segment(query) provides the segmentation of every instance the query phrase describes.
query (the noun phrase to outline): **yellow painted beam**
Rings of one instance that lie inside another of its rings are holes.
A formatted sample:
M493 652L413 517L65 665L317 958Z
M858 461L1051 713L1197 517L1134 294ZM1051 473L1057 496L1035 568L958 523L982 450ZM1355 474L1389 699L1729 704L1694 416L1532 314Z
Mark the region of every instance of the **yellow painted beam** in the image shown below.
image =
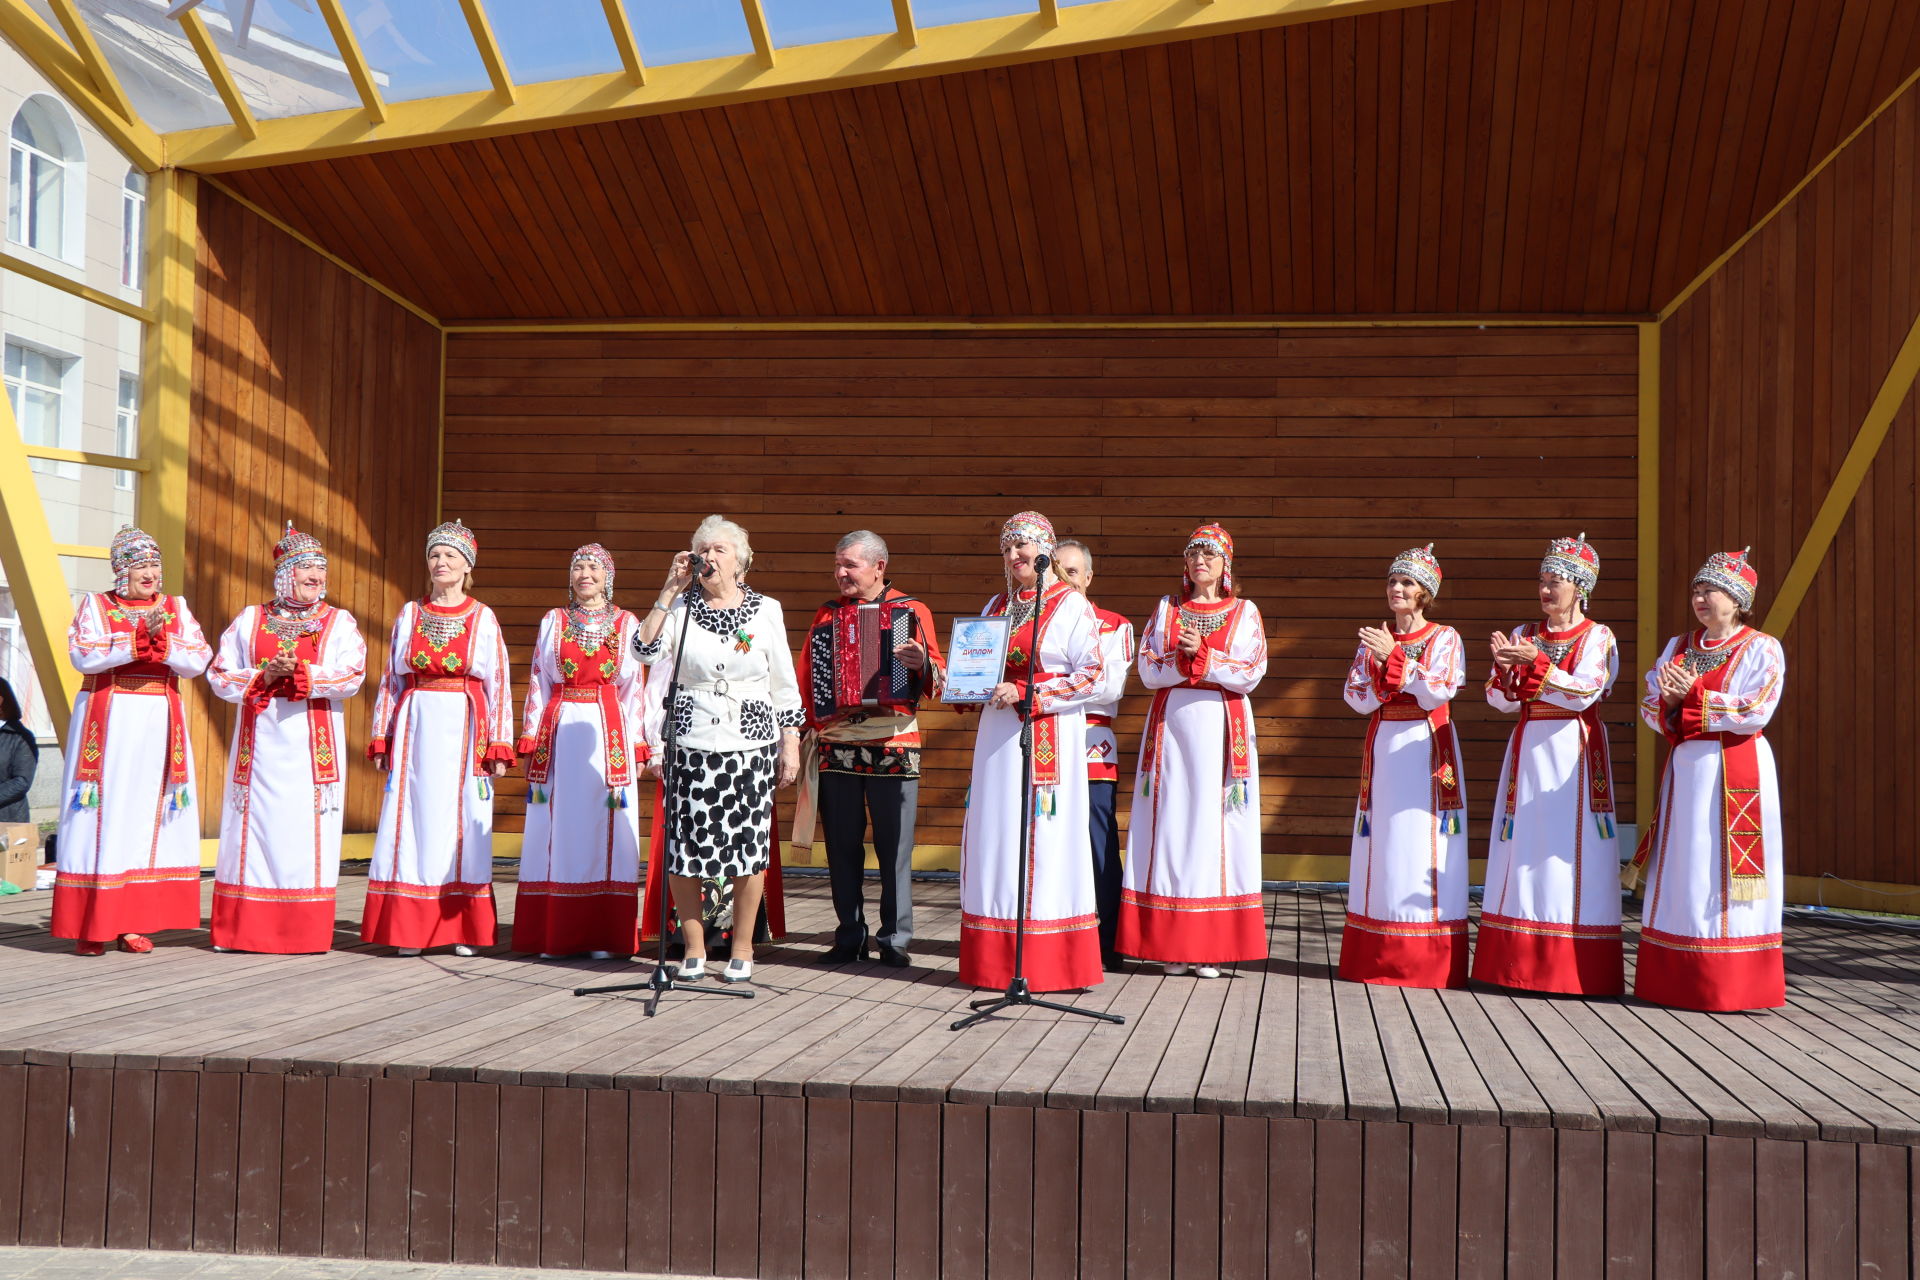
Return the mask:
M179 577L185 563L194 314L196 300L197 178L192 174L169 168L152 175L149 187L149 243L147 295L155 303L156 321L144 332L139 456L147 463L138 491L138 523L156 540L169 570Z
M362 114L376 124L383 123L388 119L388 107L382 98L367 61L339 0L316 0L362 104L362 113L348 112L325 113L330 116L345 115L356 118ZM197 167L173 158L173 139L182 135L169 135L169 162L184 167ZM312 120L313 116L297 116L289 120ZM360 127L366 127L366 119L360 119ZM228 130L238 136L237 131Z
M65 637L72 615L70 596L24 445L8 397L0 394L0 559L43 697L63 744L80 678L69 662Z
M34 445L25 447L29 458L69 462L111 469L144 472L150 469L150 464L143 459Z
M776 53L771 39L770 30L764 11L762 0L740 0L742 11L755 52L755 56L762 67L770 69L776 65Z
M250 139L258 134L257 122L228 66L213 41L204 21L196 10L189 10L180 16L179 21L223 103L235 127Z
M601 0L612 36L622 61L624 72L636 85L646 84L645 66L623 0ZM906 0L895 0L898 5Z
M500 48L481 0L459 0L471 33L495 94L507 104L515 100L515 89Z
M892 0L896 24L896 33L900 41L908 47L912 47L918 43L914 19L910 0Z
M1042 23L1049 28L1056 27L1060 24L1060 15L1058 5L1058 0L1039 0L1039 13Z
M1647 322L1645 316L1587 316L1576 319L1530 319L1495 316L1408 317L1403 319L1253 318L1215 319L1170 316L1153 319L1109 320L1012 319L1002 320L932 319L789 320L525 321L487 321L446 324L447 333L739 332L1001 331L1224 330L1419 328L1520 329L1539 328L1634 326Z
M151 309L92 287L46 267L0 249L0 270L11 271L63 292L101 306L143 323L151 323L155 316Z
M1786 632L1807 592L1894 421L1920 373L1920 317L1916 318L1891 365L1771 605L1762 629L1777 637Z
M99 95L121 118L130 123L138 121L138 116L127 97L119 80L73 0L48 0L71 45L84 63Z
M759 52L699 62L651 67L644 85L635 84L625 70L519 87L514 103L485 90L388 105L377 130L359 110L332 111L261 122L259 137L249 140L229 126L173 133L167 138L168 163L205 173L368 153L888 82L1074 55L1418 7L1447 0L1221 0L1204 7L1159 0L1107 0L1074 13L1072 21L1050 29L1033 13L921 28L916 45L904 46L897 32L784 49L771 67ZM340 0L319 0L337 14Z
M1656 659L1662 642L1659 629L1660 601L1658 574L1660 542L1660 430L1661 352L1659 323L1651 322L1638 325L1638 351L1636 497L1636 660L1640 671L1649 668ZM1635 716L1635 818L1643 829L1651 822L1658 802L1657 735ZM1638 701L1638 673L1631 673L1634 702Z
M104 560L110 558L111 554L110 548L102 546L82 544L55 544L56 555L79 558Z
M39 69L67 103L83 114L135 164L148 172L161 166L164 148L160 135L139 120L125 118L110 100L99 93L85 61L23 0L0 0L0 35L8 39Z

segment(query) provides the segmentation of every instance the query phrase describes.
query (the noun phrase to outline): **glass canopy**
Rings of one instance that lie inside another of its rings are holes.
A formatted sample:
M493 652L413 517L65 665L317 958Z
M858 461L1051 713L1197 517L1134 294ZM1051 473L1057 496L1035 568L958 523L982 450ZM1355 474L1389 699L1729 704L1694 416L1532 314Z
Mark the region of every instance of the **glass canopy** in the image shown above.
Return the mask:
M161 134L231 122L210 66L182 26L182 14L197 13L240 98L256 119L267 120L360 106L348 63L329 26L326 9L337 2L382 100L397 102L488 90L492 83L463 0L72 0L142 120ZM889 34L898 21L893 0L624 0L642 65L653 67L745 55L754 49L747 11L762 12L774 49ZM481 0L479 6L512 83L519 85L619 72L621 57L604 0ZM1038 12L1038 0L911 0L912 20L920 28ZM53 0L24 0L50 28L62 31Z

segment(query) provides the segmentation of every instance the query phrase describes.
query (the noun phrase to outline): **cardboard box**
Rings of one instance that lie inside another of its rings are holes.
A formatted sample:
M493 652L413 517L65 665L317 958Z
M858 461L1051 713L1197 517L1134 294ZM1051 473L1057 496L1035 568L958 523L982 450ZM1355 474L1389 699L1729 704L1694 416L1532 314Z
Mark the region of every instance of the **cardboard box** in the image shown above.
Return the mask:
M40 844L38 826L33 823L0 824L0 842L4 842L4 850L0 852L0 877L24 890L34 890L36 874L40 863Z

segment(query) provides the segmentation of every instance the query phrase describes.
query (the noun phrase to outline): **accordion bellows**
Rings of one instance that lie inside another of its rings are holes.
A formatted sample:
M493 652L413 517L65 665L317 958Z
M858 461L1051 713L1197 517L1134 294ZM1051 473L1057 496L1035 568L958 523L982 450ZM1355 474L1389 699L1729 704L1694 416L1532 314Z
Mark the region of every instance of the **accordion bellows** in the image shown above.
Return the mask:
M810 688L806 692L816 721L856 711L892 711L911 714L927 690L925 672L909 670L895 658L896 647L914 638L916 618L911 597L896 596L878 601L844 605L834 609L809 635Z

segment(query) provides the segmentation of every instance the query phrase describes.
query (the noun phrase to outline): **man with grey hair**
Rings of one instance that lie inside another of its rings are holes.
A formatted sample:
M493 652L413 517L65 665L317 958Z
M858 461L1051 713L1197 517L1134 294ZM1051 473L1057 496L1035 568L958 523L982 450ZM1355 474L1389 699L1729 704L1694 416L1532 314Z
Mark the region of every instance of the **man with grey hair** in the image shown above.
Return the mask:
M831 889L837 918L834 943L819 962L839 965L866 959L869 936L864 913L864 876L869 819L880 876L879 953L882 962L892 967L907 967L912 933L911 878L921 745L916 716L919 699L936 694L945 674L932 615L925 604L893 588L887 578L888 548L873 531L857 530L841 538L835 548L833 576L838 595L818 608L799 656L798 673L808 732L803 743L801 794L792 839L798 847L812 846L816 818L825 835Z
M1120 960L1115 944L1122 883L1122 857L1117 821L1118 743L1114 725L1134 655L1134 631L1126 617L1093 605L1099 624L1103 661L1102 688L1086 708L1086 755L1092 852L1103 964L1108 971L1120 971ZM1086 596L1094 576L1093 555L1085 543L1068 537L1057 544L1054 555L1055 570L1063 580Z

